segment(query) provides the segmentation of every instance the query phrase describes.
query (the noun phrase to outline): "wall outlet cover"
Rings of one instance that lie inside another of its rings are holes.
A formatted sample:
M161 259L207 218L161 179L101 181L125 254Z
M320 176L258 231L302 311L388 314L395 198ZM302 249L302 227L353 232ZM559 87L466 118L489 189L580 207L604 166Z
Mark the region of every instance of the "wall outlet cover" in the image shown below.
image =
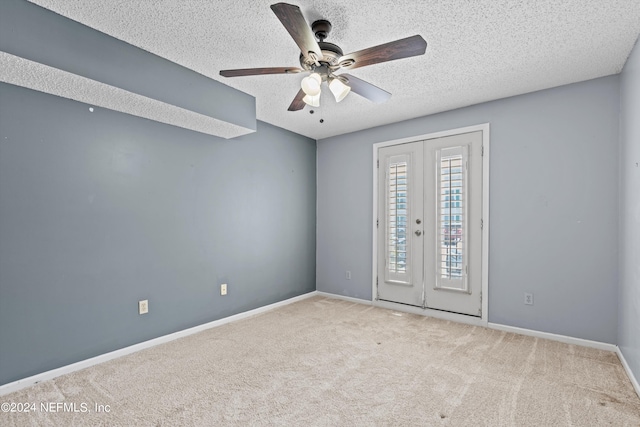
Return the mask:
M525 293L524 296L524 304L527 305L533 305L534 302L532 293Z
M148 313L149 308L148 305L148 300L143 300L139 301L139 314L144 314Z

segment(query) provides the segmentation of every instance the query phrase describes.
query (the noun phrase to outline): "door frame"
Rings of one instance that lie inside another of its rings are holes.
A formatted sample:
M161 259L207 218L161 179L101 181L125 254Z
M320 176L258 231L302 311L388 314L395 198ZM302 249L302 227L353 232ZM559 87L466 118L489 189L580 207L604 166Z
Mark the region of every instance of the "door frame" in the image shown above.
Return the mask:
M484 123L465 127L402 138L373 144L373 169L372 180L373 184L372 229L372 302L374 306L423 315L476 325L487 326L488 322L488 309L489 291L488 287L489 247L489 189L490 123ZM481 279L482 298L481 305L482 313L481 318L434 309L415 307L403 304L377 300L377 278L378 230L377 226L378 206L378 152L380 148L414 142L473 132L482 131L483 154L482 159L482 222L482 238L481 261L482 270Z

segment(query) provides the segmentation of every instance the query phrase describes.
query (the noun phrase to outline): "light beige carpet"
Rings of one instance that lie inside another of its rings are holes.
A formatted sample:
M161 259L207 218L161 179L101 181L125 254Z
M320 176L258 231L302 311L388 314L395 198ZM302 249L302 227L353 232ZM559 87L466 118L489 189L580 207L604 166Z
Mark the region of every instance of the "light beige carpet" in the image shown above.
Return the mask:
M39 410L30 414L0 413L0 426L50 425L63 426L185 426L246 425L345 426L358 425L437 426L640 426L640 402L616 355L613 353L361 305L334 299L315 297L267 313L193 335L58 378L0 398L0 402L34 402ZM82 411L84 402L88 412L42 413L40 403L75 403L76 410ZM95 404L110 406L109 413L95 413Z

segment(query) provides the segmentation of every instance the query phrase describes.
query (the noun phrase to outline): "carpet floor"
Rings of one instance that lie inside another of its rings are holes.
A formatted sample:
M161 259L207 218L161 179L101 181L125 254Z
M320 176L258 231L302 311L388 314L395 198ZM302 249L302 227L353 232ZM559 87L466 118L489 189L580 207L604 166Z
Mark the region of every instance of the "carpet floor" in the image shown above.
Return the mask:
M640 426L640 401L615 353L404 313L329 298L313 297L281 308L180 339L63 376L2 397L0 402L36 403L36 410L28 413L0 413L0 426L52 425L57 426L187 426L244 425L341 426ZM54 407L56 412L42 411L41 403Z

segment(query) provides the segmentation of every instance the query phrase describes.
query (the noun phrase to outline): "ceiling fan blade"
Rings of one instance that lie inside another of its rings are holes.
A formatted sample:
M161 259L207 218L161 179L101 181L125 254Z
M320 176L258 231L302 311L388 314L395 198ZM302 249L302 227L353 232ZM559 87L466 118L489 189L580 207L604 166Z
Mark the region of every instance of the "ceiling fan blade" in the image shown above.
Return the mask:
M271 68L253 68L243 69L221 70L219 75L226 77L250 76L254 75L277 74L289 74L298 73L304 70L293 67L275 67Z
M309 57L310 52L314 54L316 58L312 58L314 62L323 57L322 52L311 29L304 18L300 9L298 6L282 3L271 5L271 8L292 37L305 57Z
M288 111L297 111L303 109L306 104L303 100L306 94L305 93L301 88L290 105L288 109Z
M372 84L348 74L342 74L338 77L342 80L346 79L346 84L351 87L351 90L355 93L375 103L382 103L386 101L391 97L391 93L385 91Z
M337 62L345 69L353 69L373 64L404 58L421 55L425 53L427 45L426 41L419 35L409 37L366 49L342 56ZM353 61L353 64L348 63Z

